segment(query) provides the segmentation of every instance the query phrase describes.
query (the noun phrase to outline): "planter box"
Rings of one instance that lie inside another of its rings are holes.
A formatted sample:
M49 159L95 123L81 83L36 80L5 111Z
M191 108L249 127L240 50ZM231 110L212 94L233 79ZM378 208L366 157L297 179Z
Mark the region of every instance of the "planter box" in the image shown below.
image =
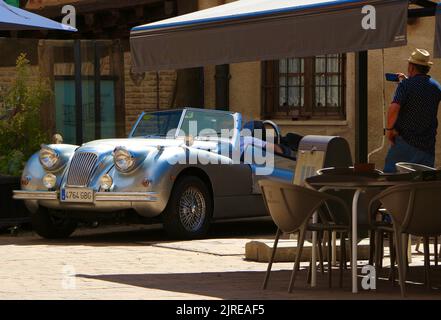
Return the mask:
M20 177L4 176L0 175L0 228L11 226L18 224L30 222L30 215L23 202L23 201L12 200L12 191L20 189Z

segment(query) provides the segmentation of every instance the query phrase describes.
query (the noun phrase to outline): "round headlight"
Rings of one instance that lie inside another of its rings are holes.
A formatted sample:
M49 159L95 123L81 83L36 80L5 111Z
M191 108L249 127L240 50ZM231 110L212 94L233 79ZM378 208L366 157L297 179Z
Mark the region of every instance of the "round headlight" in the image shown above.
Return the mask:
M60 162L60 158L57 152L49 147L45 146L43 146L39 153L39 159L41 164L44 168L48 170L55 169L59 163Z
M51 189L55 187L56 185L57 180L56 176L50 173L44 176L42 181L44 186L48 189Z
M100 185L102 189L107 191L108 190L112 187L113 183L113 180L111 176L107 174L106 174L102 176L100 180Z
M126 172L127 172L133 169L135 165L135 159L133 155L126 149L122 147L117 147L119 148L116 148L113 155L114 157L114 161L115 165L119 171Z

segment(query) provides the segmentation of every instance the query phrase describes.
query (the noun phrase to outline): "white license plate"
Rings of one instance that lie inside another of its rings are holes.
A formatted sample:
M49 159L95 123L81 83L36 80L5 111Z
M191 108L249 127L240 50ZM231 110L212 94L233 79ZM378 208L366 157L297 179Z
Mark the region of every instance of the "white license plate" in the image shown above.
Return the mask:
M63 188L65 189L61 189L60 196L60 200L63 202L68 202L89 203L93 203L94 201L94 193L92 189L84 188Z

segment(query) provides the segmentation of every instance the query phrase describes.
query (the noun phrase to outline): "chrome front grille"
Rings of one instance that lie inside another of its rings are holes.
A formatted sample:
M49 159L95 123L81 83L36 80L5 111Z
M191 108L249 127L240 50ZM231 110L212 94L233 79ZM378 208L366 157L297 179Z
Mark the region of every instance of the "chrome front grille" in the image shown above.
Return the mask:
M67 185L72 186L87 186L92 174L97 162L97 156L95 153L85 152L78 152L74 154L74 155L70 165L67 180Z

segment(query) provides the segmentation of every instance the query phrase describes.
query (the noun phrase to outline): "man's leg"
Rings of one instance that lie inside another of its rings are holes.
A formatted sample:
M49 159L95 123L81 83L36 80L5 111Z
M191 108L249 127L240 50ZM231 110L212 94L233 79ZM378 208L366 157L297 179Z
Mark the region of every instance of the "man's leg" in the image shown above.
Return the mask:
M411 162L413 154L411 150L413 148L405 142L401 137L397 137L394 145L390 147L385 160L385 166L383 172L388 173L393 173L397 172L395 164L399 162Z
M396 164L396 148L395 146L391 146L388 151L385 161L385 165L383 171L383 172L388 173L395 173L396 171L395 162Z

